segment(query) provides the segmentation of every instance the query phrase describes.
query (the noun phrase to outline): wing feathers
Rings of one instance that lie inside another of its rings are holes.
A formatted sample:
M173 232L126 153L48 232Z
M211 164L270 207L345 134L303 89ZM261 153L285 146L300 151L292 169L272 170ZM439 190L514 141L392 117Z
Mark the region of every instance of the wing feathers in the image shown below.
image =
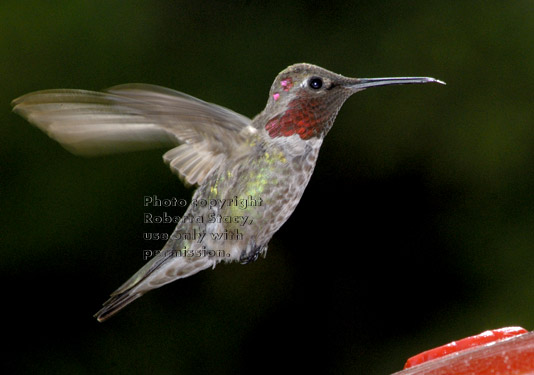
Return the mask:
M94 155L163 147L175 147L164 155L164 160L169 163L173 170L191 184L200 184L212 170L227 159L243 140L244 134L242 130L250 125L251 120L246 117L220 106L206 102L176 91L158 86L142 84L129 84L111 87L103 92L64 89L39 91L25 95L13 101L14 111L35 125L74 154Z

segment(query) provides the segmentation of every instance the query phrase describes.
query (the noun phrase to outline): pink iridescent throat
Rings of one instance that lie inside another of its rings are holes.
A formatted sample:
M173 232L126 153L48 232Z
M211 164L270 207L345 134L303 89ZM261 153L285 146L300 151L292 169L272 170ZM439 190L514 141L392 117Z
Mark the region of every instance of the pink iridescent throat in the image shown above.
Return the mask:
M324 122L324 118L319 118L314 114L322 112L317 110L319 106L318 100L310 99L295 99L289 103L288 108L284 113L273 118L266 123L265 128L271 138L280 137L288 137L298 133L300 138L306 140L318 135L321 130L321 126ZM291 77L286 77L280 81L280 87L282 91L289 92L294 85ZM277 102L280 98L280 92L274 92L273 99Z
M266 123L265 128L271 138L280 137L287 137L298 134L301 139L306 140L319 135L326 121L325 117L316 114L321 114L320 108L320 101L316 99L295 99L289 103L288 108L284 113L273 118Z

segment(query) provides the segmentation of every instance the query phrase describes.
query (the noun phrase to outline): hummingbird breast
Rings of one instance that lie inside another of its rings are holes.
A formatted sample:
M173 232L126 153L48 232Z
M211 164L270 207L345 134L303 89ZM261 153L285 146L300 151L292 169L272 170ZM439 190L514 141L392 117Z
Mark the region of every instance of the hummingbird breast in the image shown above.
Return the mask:
M228 160L199 187L193 197L192 203L206 201L205 206L191 204L185 216L200 217L194 225L195 230L206 233L203 244L206 248L223 250L224 256L220 261L255 259L259 253L266 251L268 242L276 231L285 223L298 204L313 172L321 141L306 143L297 154L285 151L283 145L261 142L254 146L254 151L236 160ZM192 229L178 228L176 230L186 231Z

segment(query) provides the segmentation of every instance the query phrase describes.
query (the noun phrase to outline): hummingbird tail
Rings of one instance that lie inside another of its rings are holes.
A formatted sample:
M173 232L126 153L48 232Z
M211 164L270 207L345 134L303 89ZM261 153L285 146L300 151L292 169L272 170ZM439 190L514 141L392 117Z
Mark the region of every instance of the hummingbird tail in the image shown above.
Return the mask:
M99 322L103 322L114 315L121 310L126 306L138 298L142 296L142 293L138 293L132 294L130 290L116 295L114 295L104 303L102 308L94 316Z
M99 322L103 322L121 310L129 304L150 290L160 287L175 280L190 276L215 264L215 260L206 256L199 257L181 256L179 252L171 251L162 251L159 255L152 259L111 295L111 298L106 301L103 306L94 316Z

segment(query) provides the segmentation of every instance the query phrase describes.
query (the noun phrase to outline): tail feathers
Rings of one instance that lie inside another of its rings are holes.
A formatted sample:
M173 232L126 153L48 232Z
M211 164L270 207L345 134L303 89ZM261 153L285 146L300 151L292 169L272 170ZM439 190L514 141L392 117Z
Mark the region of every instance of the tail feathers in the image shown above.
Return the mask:
M151 289L158 287L156 286L142 288L145 290L140 290L140 286L157 270L161 268L163 264L169 260L169 255L164 256L160 253L157 257L154 258L146 264L130 278L115 291L111 295L111 296L103 305L103 306L94 316L99 322L103 322L121 310L135 300Z
M103 304L103 308L98 311L94 316L99 322L103 322L114 315L121 310L126 306L135 300L143 295L143 293L132 293L132 289L127 291L113 296L109 299Z
M200 257L194 258L183 256L176 256L175 252L169 251L163 252L149 262L113 293L110 298L104 303L102 308L94 316L99 322L103 322L118 312L132 302L150 290L157 288L178 279L188 277L215 264L213 259L206 257Z

